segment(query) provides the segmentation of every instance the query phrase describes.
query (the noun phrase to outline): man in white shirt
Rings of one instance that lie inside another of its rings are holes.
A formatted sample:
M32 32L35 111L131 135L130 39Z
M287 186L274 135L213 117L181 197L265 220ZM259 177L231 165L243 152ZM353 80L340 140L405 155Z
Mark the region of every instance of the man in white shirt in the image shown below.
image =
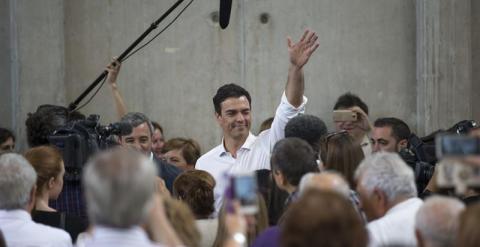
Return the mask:
M228 84L219 88L213 99L216 119L223 131L223 138L222 143L205 154L197 161L196 169L208 171L215 179L217 184L214 190L215 198L215 206L218 211L222 204L224 175L237 172L252 171L263 169L270 169L270 156L271 150L276 142L284 137L284 128L288 121L299 113L303 112L307 99L303 96L304 90L303 66L307 63L310 57L318 46L316 33L306 29L299 42L295 43L288 37L288 48L290 59L290 64L287 83L281 102L277 109L271 129L263 132L257 137L250 132L251 124L251 99L249 93L240 86L233 84Z
M395 153L389 153L379 152L366 157L366 159L360 164L355 173L355 177L357 182L357 191L360 197L361 205L369 222L367 226L370 236L370 242L369 246L388 246L393 245L412 246L416 246L415 229L415 216L423 201L416 197L417 193L412 169Z
M98 154L86 165L83 175L88 216L94 227L90 237L86 237L83 243L85 247L98 246L106 247L111 246L155 246L161 243L171 246L182 245L166 217L161 199L155 192L156 167L152 161L140 153L128 148L118 147ZM152 240L149 239L146 232L140 225L146 225L148 230L151 234Z
M36 181L37 175L32 167L25 158L17 154L3 154L0 158L0 229L4 236L7 246L50 246L54 247L68 246L72 246L72 241L70 235L63 230L40 224L33 222L30 213L34 206L35 202Z

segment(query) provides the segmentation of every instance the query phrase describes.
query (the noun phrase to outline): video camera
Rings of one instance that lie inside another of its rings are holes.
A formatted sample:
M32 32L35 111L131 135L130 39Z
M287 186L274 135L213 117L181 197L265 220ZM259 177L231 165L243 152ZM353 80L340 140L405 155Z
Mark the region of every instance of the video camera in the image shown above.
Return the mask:
M65 167L65 175L64 179L68 181L79 181L81 177L81 172L84 165L87 161L89 157L98 151L103 150L118 145L117 141L114 139L114 135L127 135L131 133L132 127L129 123L123 122L112 123L106 126L100 125L99 121L100 117L97 115L90 115L86 120L78 120L70 122L54 131L53 134L48 137L49 142L58 148L62 154Z
M412 133L408 140L408 147L400 151L399 154L402 158L414 171L417 188L419 193L422 193L430 180L434 173L436 164L441 156L438 156L438 141L435 140L439 136L451 135L455 136L459 136L467 134L472 129L477 127L478 125L474 120L463 120L446 130L439 130L434 132L427 136L420 138Z

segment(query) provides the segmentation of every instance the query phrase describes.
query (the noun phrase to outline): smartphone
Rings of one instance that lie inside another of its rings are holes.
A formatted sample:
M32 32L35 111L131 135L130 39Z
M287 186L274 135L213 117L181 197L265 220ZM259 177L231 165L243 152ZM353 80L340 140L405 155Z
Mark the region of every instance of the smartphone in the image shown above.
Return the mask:
M240 202L240 212L244 214L254 214L258 212L258 187L255 174L254 172L247 172L243 173L237 173L232 175L231 180L231 187L232 197Z
M348 121L353 122L357 121L358 116L356 115L358 114L350 110L336 110L334 111L333 112L333 120L336 122L344 122Z
M474 137L463 135L438 135L436 138L436 146L435 144L437 158L440 159L446 157L460 157L474 155L480 155L480 137Z

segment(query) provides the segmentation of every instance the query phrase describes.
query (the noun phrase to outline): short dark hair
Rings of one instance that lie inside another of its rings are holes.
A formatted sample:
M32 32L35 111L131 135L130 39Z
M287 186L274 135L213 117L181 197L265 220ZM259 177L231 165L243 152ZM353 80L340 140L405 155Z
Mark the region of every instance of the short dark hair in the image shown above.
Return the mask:
M313 115L304 114L300 114L290 120L287 124L285 128L285 137L297 137L301 139L306 141L312 148L315 153L318 153L320 147L320 143L321 137L327 133L327 128L324 122L319 118Z
M27 141L29 146L32 147L49 144L48 137L49 135L53 134L54 130L65 125L70 121L86 119L84 115L77 111L70 112L66 107L54 105L44 104L46 105L40 105L34 113L29 113L26 122L25 122L27 134Z
M10 138L15 142L15 137L13 133L13 132L8 129L4 128L0 128L0 144L4 143L5 142Z
M221 114L221 103L227 99L232 97L234 98L238 98L242 96L245 96L249 102L251 109L251 98L249 92L242 87L238 85L232 83L230 84L226 84L220 87L213 98L213 102L216 114Z
M368 116L369 112L368 107L357 95L350 93L352 92L347 92L339 97L336 102L334 106L334 110L342 109L357 106L361 108Z
M397 118L391 117L387 117L389 118L378 118L374 123L374 127L390 127L392 130L392 135L396 140L397 142L406 139L408 140L411 134L410 128L408 126L405 122Z
M147 123L147 125L150 131L150 134L153 135L153 131L154 129L151 122L148 117L144 114L139 112L130 112L126 114L121 118L121 121L123 121L127 122L131 124L133 128L137 127L140 125L144 123Z
M280 171L290 185L298 186L300 180L303 175L310 172L319 172L318 168L316 154L307 142L299 138L294 137L290 137L281 140L276 143L273 149L271 157L271 169L273 172Z

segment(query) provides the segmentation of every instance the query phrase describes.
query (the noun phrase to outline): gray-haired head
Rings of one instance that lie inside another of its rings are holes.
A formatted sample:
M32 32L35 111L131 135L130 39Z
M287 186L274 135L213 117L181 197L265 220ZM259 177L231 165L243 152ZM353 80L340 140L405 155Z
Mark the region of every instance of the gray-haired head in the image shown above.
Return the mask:
M32 189L34 188L36 182L37 176L36 172L27 160L20 155L11 153L12 154L4 154L0 156L0 209L10 210L17 209L27 209L29 203L31 199L30 197Z
M140 224L145 220L150 207L154 191L155 177L157 173L155 165L146 157L141 154L130 149L119 147L103 152L97 155L87 164L83 175L83 179L87 203L88 214L92 223L118 228L126 228Z
M127 122L131 124L133 128L137 127L140 125L144 123L147 123L151 135L153 134L153 130L154 130L152 123L146 115L142 113L138 112L129 112L121 118L121 121Z
M320 173L308 173L303 176L300 182L299 187L299 192L302 196L307 190L312 189L327 190L337 192L343 196L348 199L350 195L350 189L348 184L344 178L341 174L335 171L324 171Z
M415 183L413 170L402 160L398 154L392 153L379 152L366 157L355 171L355 178L358 184L362 185L366 189L367 193L371 194L375 188L385 193L388 202L392 202L401 197L414 197L417 195L417 191Z
M415 223L416 232L421 235L421 240L428 244L428 246L437 247L451 247L455 246L455 239L458 227L460 213L464 210L465 206L462 202L457 199L443 196L434 196L427 199L417 212Z

